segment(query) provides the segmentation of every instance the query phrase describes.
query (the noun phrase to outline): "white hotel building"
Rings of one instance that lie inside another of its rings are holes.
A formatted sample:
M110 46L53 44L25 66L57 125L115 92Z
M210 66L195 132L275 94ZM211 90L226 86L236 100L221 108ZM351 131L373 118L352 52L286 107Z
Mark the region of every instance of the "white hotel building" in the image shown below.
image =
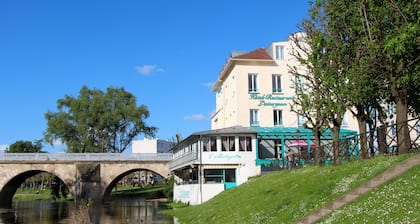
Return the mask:
M303 162L311 159L311 141L313 141L312 131L303 127L304 120L289 109L295 95L294 78L289 72L289 66L298 63L290 54L291 48L291 40L272 43L268 48L261 48L245 53L233 53L226 63L212 89L216 95L216 111L212 118L212 130L194 133L173 148L174 158L169 167L176 177L176 184L174 188L174 200L192 204L199 204L208 200L223 191L246 182L248 178L259 174L269 167L281 168L286 165L285 154L289 148L294 150L299 159ZM357 134L357 122L346 113L341 132L342 137ZM292 142L304 141L307 146L297 147L289 147ZM328 130L322 140L332 139Z

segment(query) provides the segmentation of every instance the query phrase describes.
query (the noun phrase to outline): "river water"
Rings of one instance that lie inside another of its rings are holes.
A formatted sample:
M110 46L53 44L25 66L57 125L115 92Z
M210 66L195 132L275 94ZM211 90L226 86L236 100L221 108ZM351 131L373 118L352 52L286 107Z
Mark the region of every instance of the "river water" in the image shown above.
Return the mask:
M128 198L124 198L116 198L106 203L91 205L87 207L76 208L73 202L69 201L65 202L43 201L21 201L13 202L12 209L0 209L0 224L77 224L89 223L98 224L126 224L137 223L160 224L174 224L173 217L166 216L160 213L163 208L164 203L159 201L147 200L141 197L132 197ZM88 220L91 222L86 222Z

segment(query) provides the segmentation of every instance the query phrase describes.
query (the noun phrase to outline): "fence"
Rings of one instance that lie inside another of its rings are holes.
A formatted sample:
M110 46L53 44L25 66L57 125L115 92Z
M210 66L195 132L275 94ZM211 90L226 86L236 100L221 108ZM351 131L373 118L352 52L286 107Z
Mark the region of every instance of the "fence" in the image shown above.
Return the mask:
M403 123L403 125L397 125L396 123L392 123L389 125L383 125L379 126L374 130L370 130L366 133L348 137L339 141L339 156L340 160L345 160L353 158L358 158L361 156L360 151L362 142L361 141L362 137L366 138L365 146L367 150L367 157L372 157L381 154L399 154L397 134L404 125L407 125L409 135L409 139L401 139L399 144L401 144L405 141L410 141L411 146L410 151L412 152L420 150L420 118L414 118ZM321 149L321 162L327 164L333 160L333 141L326 144L322 144ZM310 155L308 162L313 162L313 155Z

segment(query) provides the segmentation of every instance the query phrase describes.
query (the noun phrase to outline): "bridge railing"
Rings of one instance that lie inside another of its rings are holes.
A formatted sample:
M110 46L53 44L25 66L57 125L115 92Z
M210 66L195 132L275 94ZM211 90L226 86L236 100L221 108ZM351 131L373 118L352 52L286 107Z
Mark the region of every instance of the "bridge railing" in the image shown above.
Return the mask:
M0 153L0 161L48 161L52 160L63 161L172 161L172 153L135 153L131 154L109 153Z

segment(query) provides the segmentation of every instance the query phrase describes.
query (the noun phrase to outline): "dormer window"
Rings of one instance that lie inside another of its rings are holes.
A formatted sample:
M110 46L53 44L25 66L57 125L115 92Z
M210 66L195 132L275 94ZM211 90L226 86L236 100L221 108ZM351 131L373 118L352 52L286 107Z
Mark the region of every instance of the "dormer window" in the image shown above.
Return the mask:
M284 46L280 45L276 45L278 46L275 46L275 56L276 60L284 60Z

